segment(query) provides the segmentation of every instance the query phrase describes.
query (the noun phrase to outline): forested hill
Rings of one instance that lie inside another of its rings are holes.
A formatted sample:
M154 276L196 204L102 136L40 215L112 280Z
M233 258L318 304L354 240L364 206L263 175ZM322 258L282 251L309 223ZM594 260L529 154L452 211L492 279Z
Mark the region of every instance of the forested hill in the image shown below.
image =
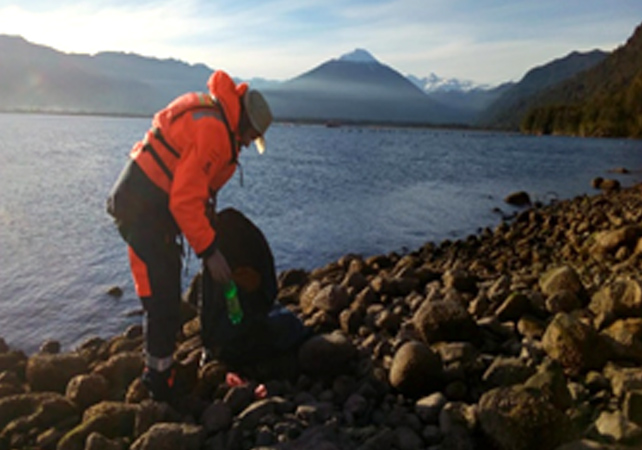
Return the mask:
M627 137L642 138L642 25L639 25L632 36L625 44L614 51L603 61L592 68L570 79L539 94L533 103L534 107L526 115L521 126L522 131L530 133L545 134L560 134L599 137Z

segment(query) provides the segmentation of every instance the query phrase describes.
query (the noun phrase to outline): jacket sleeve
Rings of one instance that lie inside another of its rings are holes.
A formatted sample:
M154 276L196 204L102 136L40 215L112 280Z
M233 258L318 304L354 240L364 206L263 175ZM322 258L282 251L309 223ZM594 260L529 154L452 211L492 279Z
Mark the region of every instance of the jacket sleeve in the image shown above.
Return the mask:
M227 135L222 133L217 125L212 125L213 119L206 119L211 127L204 124L195 127L193 131L193 145L184 151L180 161L176 168L170 194L170 210L191 247L199 257L206 257L215 251L215 231L212 227L206 215L206 205L210 195L209 186L209 180L217 171L222 170L226 160L224 155L227 151Z

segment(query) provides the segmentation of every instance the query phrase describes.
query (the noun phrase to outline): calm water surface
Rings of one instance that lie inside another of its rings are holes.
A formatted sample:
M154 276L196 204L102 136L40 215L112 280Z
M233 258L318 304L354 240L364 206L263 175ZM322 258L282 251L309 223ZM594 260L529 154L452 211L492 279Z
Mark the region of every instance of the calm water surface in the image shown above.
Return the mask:
M245 186L240 186L238 173L219 194L219 207L233 206L241 210L263 230L272 248L279 271L291 268L313 269L335 260L347 252L367 255L415 250L426 242L463 237L501 220L493 208L513 212L501 199L515 190L525 190L536 200L564 199L591 192L590 180L597 176L618 178L625 186L641 181L642 141L527 136L483 132L413 129L274 125L268 133L268 152L260 158L252 148L241 156ZM45 339L58 339L65 348L72 348L91 336L111 337L141 319L129 313L139 309L128 269L125 248L104 209L105 198L126 159L131 144L142 136L149 123L149 119L0 114L0 334L11 346L33 353ZM197 272L199 263L193 254L188 262L184 285ZM123 298L115 299L105 294L114 285L124 288ZM624 166L633 172L629 175L615 175L607 171Z

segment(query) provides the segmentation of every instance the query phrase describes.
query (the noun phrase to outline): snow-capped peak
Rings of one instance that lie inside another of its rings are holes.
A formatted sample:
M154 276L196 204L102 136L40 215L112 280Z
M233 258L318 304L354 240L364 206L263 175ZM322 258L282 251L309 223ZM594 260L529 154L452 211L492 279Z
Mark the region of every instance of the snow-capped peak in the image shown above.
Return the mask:
M407 78L417 86L426 92L436 92L459 91L465 92L477 89L486 89L490 86L478 84L472 81L453 78L442 78L432 72L429 76L421 78L412 75L408 75Z
M340 61L344 61L362 63L379 63L367 50L357 48L353 51L349 53L342 55L339 59Z

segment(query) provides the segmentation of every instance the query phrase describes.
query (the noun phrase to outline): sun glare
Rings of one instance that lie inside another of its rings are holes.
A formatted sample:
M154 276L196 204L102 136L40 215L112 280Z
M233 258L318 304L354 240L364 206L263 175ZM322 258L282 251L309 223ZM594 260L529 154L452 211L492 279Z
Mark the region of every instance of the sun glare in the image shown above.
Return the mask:
M163 40L169 40L177 33L185 32L192 25L174 11L168 11L166 5L159 5L155 8L126 7L118 8L96 8L87 3L75 5L64 5L46 12L37 11L14 5L0 8L0 34L19 35L32 42L52 47L65 52L93 54L105 50L127 51L152 54L157 53Z

